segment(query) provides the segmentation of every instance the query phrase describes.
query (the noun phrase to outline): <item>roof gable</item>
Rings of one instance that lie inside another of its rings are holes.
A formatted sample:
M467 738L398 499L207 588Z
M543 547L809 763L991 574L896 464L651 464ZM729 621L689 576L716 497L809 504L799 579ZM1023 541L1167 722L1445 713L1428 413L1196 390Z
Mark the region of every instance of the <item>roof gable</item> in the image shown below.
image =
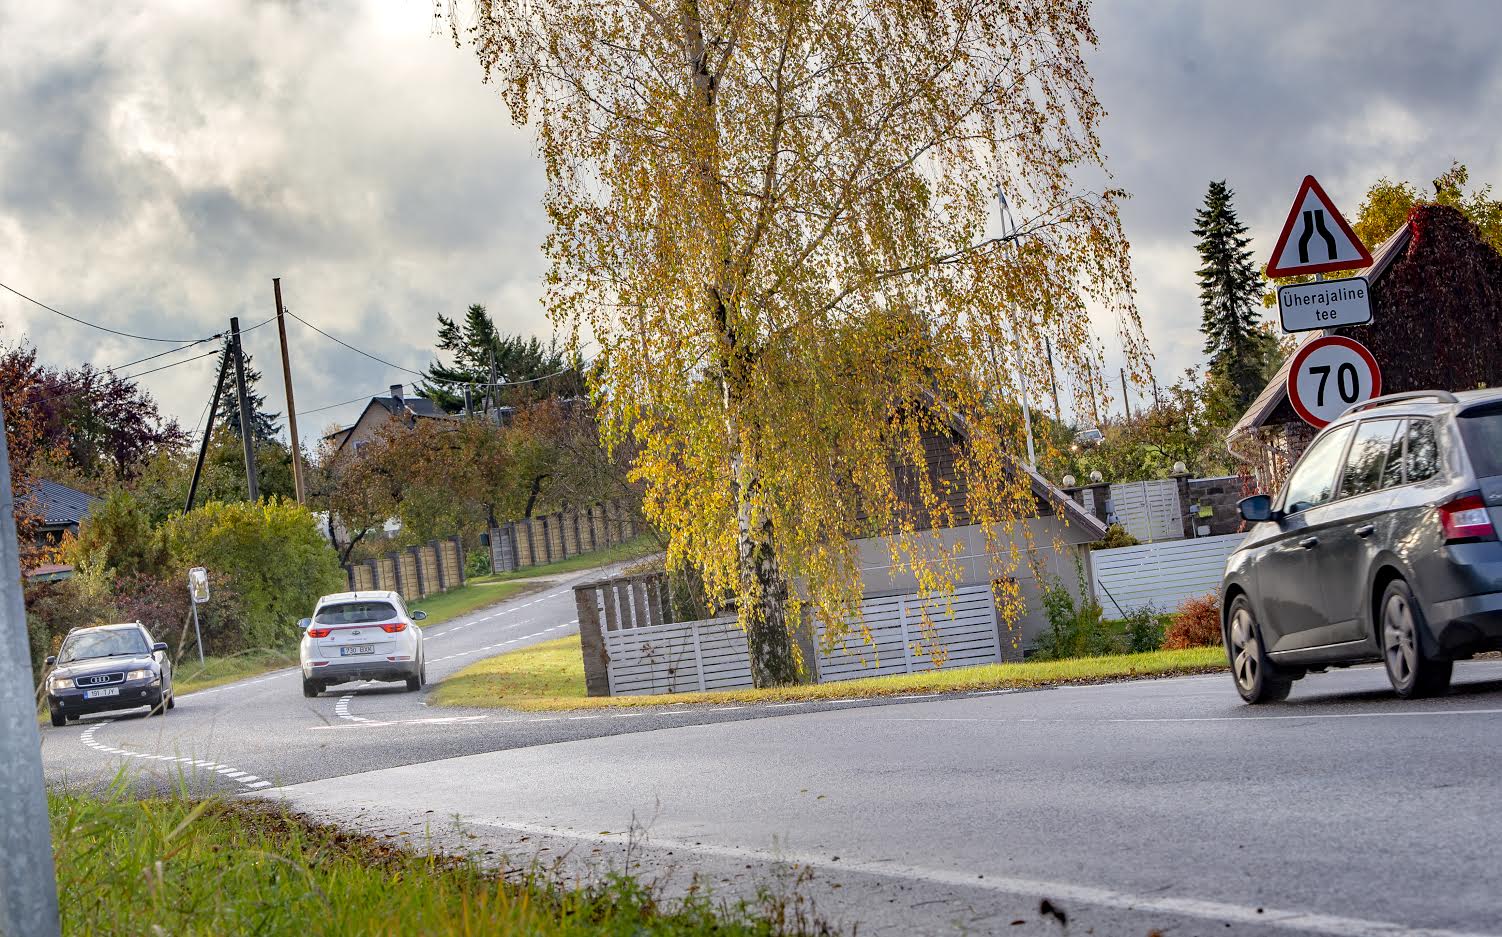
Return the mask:
M43 517L43 526L75 526L88 516L94 504L99 503L101 499L63 484L40 478L32 488L32 500Z

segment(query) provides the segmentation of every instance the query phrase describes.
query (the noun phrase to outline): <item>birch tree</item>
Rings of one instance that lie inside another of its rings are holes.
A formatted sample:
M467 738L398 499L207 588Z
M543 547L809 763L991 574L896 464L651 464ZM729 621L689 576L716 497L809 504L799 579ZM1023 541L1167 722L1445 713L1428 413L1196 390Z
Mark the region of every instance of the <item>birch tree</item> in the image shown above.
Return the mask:
M1081 0L594 0L437 0L436 14L458 44L469 43L517 122L532 127L547 175L548 311L565 335L599 343L594 389L606 442L633 441L648 518L669 537L668 564L698 568L710 596L733 602L748 637L754 682L764 687L800 679L796 631L823 622L827 641L837 638L857 607L862 585L850 538L885 534L895 565L917 571L925 591L940 591L958 575L957 559L927 530L958 519L979 524L994 544L1040 509L1016 467L1019 448L1018 380L1045 387L1045 339L1050 340L1066 381L1079 383L1101 350L1090 317L1112 322L1134 364L1142 352L1124 236L1097 132L1103 114L1082 55L1096 39ZM958 418L969 425L950 480L925 470L923 438L948 432ZM1015 212L1015 230L996 223L998 190ZM998 578L1024 559L1017 550L997 549Z

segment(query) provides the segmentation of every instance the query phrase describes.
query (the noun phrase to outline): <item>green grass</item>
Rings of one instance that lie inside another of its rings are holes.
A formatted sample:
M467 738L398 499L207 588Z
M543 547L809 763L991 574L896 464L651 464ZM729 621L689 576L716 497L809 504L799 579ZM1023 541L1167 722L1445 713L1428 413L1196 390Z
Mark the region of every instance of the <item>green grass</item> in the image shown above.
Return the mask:
M649 535L643 535L611 548L511 573L495 574L468 578L463 586L437 594L412 604L412 608L426 611L428 618L421 623L426 627L444 622L538 587L530 581L542 577L580 571L649 555L661 549L657 541Z
M501 879L470 860L419 854L370 838L315 825L275 808L239 802L128 798L119 786L105 797L61 793L48 795L64 935L249 935L305 937L320 935L528 935L532 937L584 937L588 935L703 935L761 937L818 933L795 902L768 897L756 905L716 903L702 893L673 902L629 878L611 877L591 886L564 888L535 872Z
M207 657L202 665L191 649L184 658L178 662L174 682L174 694L183 695L279 669L299 665L296 651L255 650L224 657Z
M1217 647L1044 661L985 665L805 686L643 696L586 697L579 639L577 635L538 644L476 663L443 681L432 696L435 705L471 707L501 707L531 711L654 706L684 703L729 703L784 702L1031 687L1213 672L1228 669L1224 649Z

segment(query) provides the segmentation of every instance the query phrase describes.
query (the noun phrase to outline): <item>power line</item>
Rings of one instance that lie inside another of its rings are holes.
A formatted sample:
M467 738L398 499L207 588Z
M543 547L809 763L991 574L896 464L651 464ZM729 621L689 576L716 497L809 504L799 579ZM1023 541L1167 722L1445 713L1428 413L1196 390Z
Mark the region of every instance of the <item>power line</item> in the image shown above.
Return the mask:
M286 314L334 342L365 357L399 371L419 377L425 377L422 373L386 360L353 345L321 329L289 310L284 310Z
M93 323L61 311L21 292L0 281L0 287L22 299L66 319L97 330L123 337L138 340L174 344L194 343L210 339L187 339L154 337L129 333Z
M203 354L173 362L133 374L119 375L118 379L124 381L134 381L142 377L220 354L217 349ZM28 402L32 404L39 404L48 403L69 398L88 391L90 387L81 387L74 390ZM149 359L129 363L136 364ZM106 373L113 373L113 369L109 369ZM179 348L171 351L183 350ZM122 368L130 365L121 365ZM161 354L167 354L172 352L165 352ZM160 357L160 355L150 357Z

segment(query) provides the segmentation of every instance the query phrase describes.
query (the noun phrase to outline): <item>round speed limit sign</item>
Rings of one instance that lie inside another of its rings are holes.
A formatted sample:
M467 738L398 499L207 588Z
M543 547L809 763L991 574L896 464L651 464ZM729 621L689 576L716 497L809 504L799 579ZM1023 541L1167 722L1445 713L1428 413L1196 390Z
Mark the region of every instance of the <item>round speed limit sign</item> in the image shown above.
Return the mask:
M1325 426L1353 405L1366 401L1381 394L1381 375L1376 359L1368 349L1358 341L1344 336L1333 335L1316 338L1303 346L1294 354L1287 380L1287 390L1291 405L1299 416L1317 429Z

